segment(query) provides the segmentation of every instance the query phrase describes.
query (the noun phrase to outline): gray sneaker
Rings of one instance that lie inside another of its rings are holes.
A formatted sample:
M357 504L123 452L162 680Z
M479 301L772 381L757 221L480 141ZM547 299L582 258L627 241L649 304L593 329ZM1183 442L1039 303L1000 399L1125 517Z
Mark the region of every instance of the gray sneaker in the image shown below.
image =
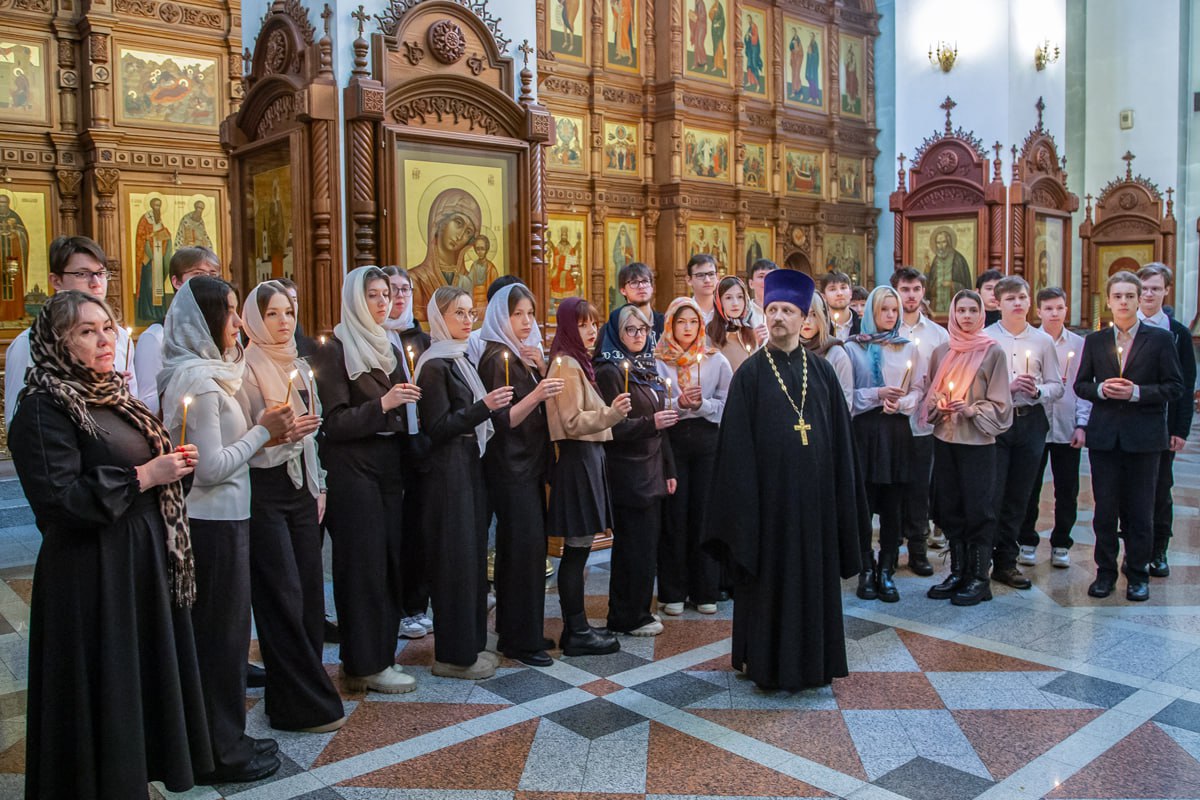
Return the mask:
M427 635L427 629L420 623L416 617L407 617L401 620L400 631L400 635L409 639L417 639L422 638Z
M932 534L928 537L927 546L930 549L944 549L947 545L947 540L944 531L939 527L935 526Z
M1022 545L1019 549L1019 554L1017 558L1017 565L1031 566L1036 564L1036 546L1026 546Z
M1051 562L1054 567L1059 568L1069 568L1070 562L1069 552L1068 548L1056 547L1052 549L1052 555Z

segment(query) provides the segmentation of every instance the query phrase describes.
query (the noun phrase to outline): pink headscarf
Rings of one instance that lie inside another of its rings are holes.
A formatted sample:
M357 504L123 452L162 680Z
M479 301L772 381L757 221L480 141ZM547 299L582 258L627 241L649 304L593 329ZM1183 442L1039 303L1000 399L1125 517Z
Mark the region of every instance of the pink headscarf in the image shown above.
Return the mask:
M968 332L960 326L954 313L955 305L964 292L958 292L952 301L948 327L949 333L949 351L939 365L926 394L926 399L945 394L952 400L965 400L986 354L996 342L983 332L984 319L981 314L977 329ZM949 382L954 384L953 392L948 391Z

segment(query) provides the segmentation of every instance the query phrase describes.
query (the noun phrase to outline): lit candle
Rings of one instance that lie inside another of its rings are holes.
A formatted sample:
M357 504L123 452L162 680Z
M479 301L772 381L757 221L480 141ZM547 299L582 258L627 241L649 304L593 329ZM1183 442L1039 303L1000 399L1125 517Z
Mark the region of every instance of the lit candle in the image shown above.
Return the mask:
M287 395L283 404L287 406L290 402L290 397L293 390L293 383L298 374L298 370L292 370L289 376L289 382Z
M562 356L557 356L556 359L556 377L561 377L562 361Z
M315 372L311 369L308 371L309 385L308 389L309 393L309 411L310 415L315 415Z
M624 392L627 393L629 392L629 384L630 362L626 360L623 363L623 367L625 371L625 375Z
M1031 350L1026 350L1025 355L1025 373L1030 375L1030 361L1032 353Z
M1124 364L1122 360L1123 354L1123 347L1118 346L1117 350L1119 365L1119 376L1123 378L1123 372Z
M406 349L409 366L410 377L415 378L415 356L413 346L409 345Z
M700 354L697 359L696 368L696 383L697 387L702 389L701 380L701 371L702 363L704 356L703 354Z
M1075 351L1069 351L1067 356L1066 365L1063 376L1064 384L1068 379L1071 360L1075 357Z
M509 353L507 350L503 352L503 356L505 372L505 386L510 385L509 370Z
M132 339L133 329L132 327L126 327L125 331L127 335L127 343L125 359L124 373L129 371L130 354L133 347L133 343Z
M672 408L672 382L668 377L666 380L666 409L669 410Z
M187 423L188 409L193 400L192 396L185 396L182 400L183 410L180 446L186 445L186 439Z
M949 381L948 384L948 399L953 395L954 389L954 381Z
M318 337L319 345L322 347L326 344L327 338L326 336L322 335Z
M906 391L907 384L910 376L913 365L913 361L909 360L906 363L906 371L902 379L900 387L902 391Z

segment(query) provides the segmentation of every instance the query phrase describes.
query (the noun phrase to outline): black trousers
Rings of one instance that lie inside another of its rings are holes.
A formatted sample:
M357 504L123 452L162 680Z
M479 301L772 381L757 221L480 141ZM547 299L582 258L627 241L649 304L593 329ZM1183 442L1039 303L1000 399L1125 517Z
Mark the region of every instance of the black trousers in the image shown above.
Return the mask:
M317 519L317 502L306 487L296 488L288 476L286 464L268 469L251 469L250 573L252 602L257 632L266 669L265 708L272 727L288 730L320 726L340 718L345 713L339 696L323 665L324 583L321 547L323 534Z
M908 484L892 484L868 483L865 486L871 513L879 515L880 525L879 541L881 553L897 552L902 535L902 509L905 495L910 494L913 487ZM862 549L864 553L871 551L871 543L869 539L863 545Z
M402 595L401 602L402 616L409 617L428 612L430 596L423 537L411 532L401 537L401 549ZM405 493L403 504L403 518L408 521L410 526L422 518L420 506L422 495L420 487L420 473L415 469L405 466L401 471Z
M663 501L655 501L646 506L636 507L614 503L613 541L610 564L609 607L607 622L609 629L620 632L628 632L654 621L650 610L653 598L658 545L663 523Z
M716 603L718 598L720 570L718 562L700 548L700 539L704 526L716 453L718 426L705 420L688 419L669 429L669 437L676 463L677 481L676 493L667 498L667 520L659 546L658 559L658 598L661 603L683 602L689 599L695 604Z
M914 436L912 440L913 454L913 478L903 493L901 504L902 532L903 538L909 541L926 539L929 532L931 485L931 479L934 450L934 437L930 435Z
M1023 522L1035 479L1035 471L1043 453L1049 426L1048 420L1041 406L1015 408L1012 427L996 439L996 463L995 478L996 486L993 498L997 523L995 529L992 560L995 567L1002 569L1015 566L1018 553L1018 535ZM1016 411L1029 412L1018 415Z
M377 471L330 468L327 478L328 502L325 523L332 541L333 590L341 640L339 655L346 673L359 677L373 675L394 664L401 616L400 601L402 594L402 532L404 489L395 472L396 461L378 464Z
M1071 532L1077 520L1077 500L1080 482L1079 476L1082 450L1065 443L1048 443L1044 448L1039 467L1035 473L1023 524L1018 536L1018 543L1023 546L1037 546L1040 540L1036 529L1045 470L1049 462L1052 470L1054 498L1054 524L1050 538L1052 548L1070 548L1073 544Z
M937 513L939 522L948 539L962 541L971 546L992 547L996 519L994 502L996 450L995 445L975 445L953 444L936 440L933 472L936 489Z
M1172 535L1173 519L1173 506L1172 489L1174 484L1173 467L1176 453L1168 450L1162 452L1159 456L1153 519L1153 548L1166 550Z
M541 651L544 631L546 537L545 532L545 486L540 480L533 478L522 481L502 481L493 472L488 475L488 487L497 519L495 548L494 583L496 598L496 629L500 645L506 650L527 651Z
M196 597L192 610L192 621L215 768L242 768L254 758L253 739L245 735L246 709L246 690L245 671L250 638L251 597L249 559L249 520L228 521L189 518L196 577Z
M1098 576L1115 579L1117 575L1117 557L1119 548L1118 523L1122 525L1125 544L1124 572L1132 584L1148 582L1147 566L1152 554L1154 503L1160 453L1129 453L1118 450L1104 451L1089 449L1093 493L1095 498L1093 525L1096 538L1095 555Z

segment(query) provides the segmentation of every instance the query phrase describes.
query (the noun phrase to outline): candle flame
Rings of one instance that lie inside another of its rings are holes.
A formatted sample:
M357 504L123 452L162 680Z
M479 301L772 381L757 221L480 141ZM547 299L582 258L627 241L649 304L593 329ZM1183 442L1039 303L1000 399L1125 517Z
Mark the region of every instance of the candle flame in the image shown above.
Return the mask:
M560 367L561 367L562 361L562 357L560 356L556 358L556 365Z
M509 352L504 350L503 354L503 358L506 362L509 358Z
M914 339L914 343L918 348L920 345L921 339L918 337Z
M1117 347L1118 355L1124 354L1123 353L1123 347Z
M313 370L311 368L308 372L308 375L310 379L311 380L315 378L315 374Z
M630 368L630 362L624 360L623 365L624 368L627 372Z
M133 328L131 327L126 327L125 330L128 336L132 336L133 332Z
M952 381L951 380L948 384L949 391L953 392L954 388L954 382Z
M909 359L906 363L906 365L907 369L911 369L914 363L910 360Z
M322 335L318 337L320 346L324 346L327 340L326 336Z
M295 379L298 375L299 374L298 370L294 369L289 375L289 381L291 381Z
M411 355L413 352L413 346L408 344L407 348L407 352Z
M193 397L189 395L182 398L182 403L184 407L190 406L193 401Z
M1032 351L1031 350L1027 350L1025 355L1027 359L1031 357L1032 353Z

